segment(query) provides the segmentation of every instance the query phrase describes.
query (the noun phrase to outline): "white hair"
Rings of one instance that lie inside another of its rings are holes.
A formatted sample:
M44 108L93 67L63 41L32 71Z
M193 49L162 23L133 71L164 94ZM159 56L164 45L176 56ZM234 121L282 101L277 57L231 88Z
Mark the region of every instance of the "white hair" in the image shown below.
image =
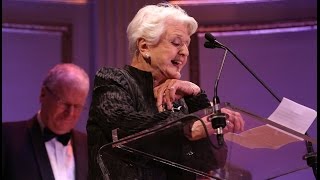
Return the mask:
M156 5L147 5L140 9L132 20L129 24L127 28L127 35L129 43L129 51L132 56L136 51L137 53L138 48L136 43L139 38L144 38L150 45L154 45L158 43L161 35L165 32L165 24L168 19L183 23L187 25L189 36L196 32L197 28L198 28L198 24L194 18L190 16L181 8L179 6L167 3L160 3Z

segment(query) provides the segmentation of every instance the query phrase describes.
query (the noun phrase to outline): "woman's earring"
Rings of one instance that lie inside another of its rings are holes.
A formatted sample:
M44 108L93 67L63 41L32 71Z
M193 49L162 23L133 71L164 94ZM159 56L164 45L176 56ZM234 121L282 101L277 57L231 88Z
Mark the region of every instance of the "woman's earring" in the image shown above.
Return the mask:
M151 58L149 54L147 52L144 57L145 61L149 64L151 64Z

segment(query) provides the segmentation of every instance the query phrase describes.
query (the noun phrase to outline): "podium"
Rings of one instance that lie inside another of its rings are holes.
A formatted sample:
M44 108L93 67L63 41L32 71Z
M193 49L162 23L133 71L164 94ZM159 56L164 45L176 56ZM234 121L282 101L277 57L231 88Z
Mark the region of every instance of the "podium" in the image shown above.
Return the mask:
M316 144L316 139L299 133L229 103L224 103L222 106L236 111L240 113L245 121L245 130L241 133L228 133L224 134L224 145L219 148L215 134L209 136L199 141L192 142L190 146L183 146L183 142L175 142L183 123L190 122L213 113L212 107L199 111L176 121L164 124L129 135L119 129L114 129L112 132L113 142L106 144L100 148L97 157L98 162L105 180L111 180L122 172L116 172L112 170L115 162L122 163L126 166L137 166L143 169L147 169L151 167L155 169L169 169L194 174L198 180L212 179L223 180L243 180L278 179L298 173L307 171L312 179L315 179L311 169L304 158L307 152L305 144L305 140ZM168 146L176 146L176 149L167 149ZM194 148L201 143L201 149ZM139 177L132 177L132 179L139 179ZM161 179L161 172L158 177ZM179 156L184 153L183 157Z

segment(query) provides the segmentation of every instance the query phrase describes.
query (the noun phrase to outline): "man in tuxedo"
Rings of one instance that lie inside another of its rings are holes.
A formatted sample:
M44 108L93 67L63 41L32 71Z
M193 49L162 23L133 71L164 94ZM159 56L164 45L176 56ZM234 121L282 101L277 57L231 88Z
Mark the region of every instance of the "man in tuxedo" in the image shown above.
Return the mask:
M69 63L63 63L55 66L49 71L43 82L39 98L41 106L39 111L29 120L17 122L10 122L2 123L2 177L6 180L87 180L88 159L87 140L86 134L80 132L73 129L78 121L85 104L89 89L89 79L87 73L77 65Z

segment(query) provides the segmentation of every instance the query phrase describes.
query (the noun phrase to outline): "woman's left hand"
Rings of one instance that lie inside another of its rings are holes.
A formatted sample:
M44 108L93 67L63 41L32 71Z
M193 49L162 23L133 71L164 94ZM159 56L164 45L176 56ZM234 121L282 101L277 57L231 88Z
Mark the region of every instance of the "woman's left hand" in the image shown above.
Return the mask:
M201 118L204 123L205 127L203 125L199 120L196 121L188 124L184 126L184 129L185 135L188 139L192 141L200 139L205 138L207 135L204 128L206 128L209 135L209 136L218 133L212 127L212 123L210 119L209 120L210 115L208 115ZM245 123L240 113L231 110L226 108L222 108L221 111L226 114L228 115L226 125L223 130L223 133L232 132L239 132L244 130L244 123Z
M226 108L222 108L221 111L222 112L228 115L228 116L225 128L223 130L224 133L231 132L239 132L244 130L244 126L245 122L242 117L240 113Z
M168 79L163 83L159 85L154 88L154 95L157 100L157 107L160 113L166 109L171 110L173 107L173 102L185 96L190 95L196 95L201 92L200 91L200 87L193 83L189 81L185 81L176 79Z

